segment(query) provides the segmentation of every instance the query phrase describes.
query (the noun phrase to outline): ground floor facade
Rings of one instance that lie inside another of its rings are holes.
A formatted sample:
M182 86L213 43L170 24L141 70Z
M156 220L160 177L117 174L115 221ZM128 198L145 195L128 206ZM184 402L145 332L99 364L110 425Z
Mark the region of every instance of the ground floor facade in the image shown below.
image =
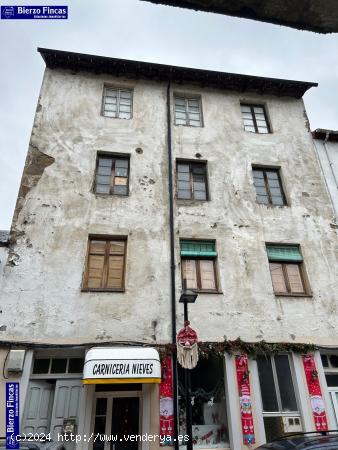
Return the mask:
M5 404L5 382L19 382L20 396L20 433L51 434L51 439L64 441L67 450L154 450L172 443L173 429L172 361L169 355L156 359L157 349L114 346L104 348L101 353L92 348L77 347L57 348L22 348L24 352L13 357L12 348L5 345L0 351L0 361L2 368L0 398L1 404ZM193 439L195 449L226 449L237 450L255 447L284 433L337 428L338 408L338 349L315 351L305 359L302 354L286 353L249 358L245 354L231 355L213 355L200 359L197 367L190 371ZM178 366L178 401L177 416L180 436L186 435L185 371ZM139 436L127 442L123 439L114 442L94 436ZM0 435L5 436L5 412L3 407L0 412ZM18 360L23 357L22 366L17 370ZM181 448L185 447L183 437L180 443Z

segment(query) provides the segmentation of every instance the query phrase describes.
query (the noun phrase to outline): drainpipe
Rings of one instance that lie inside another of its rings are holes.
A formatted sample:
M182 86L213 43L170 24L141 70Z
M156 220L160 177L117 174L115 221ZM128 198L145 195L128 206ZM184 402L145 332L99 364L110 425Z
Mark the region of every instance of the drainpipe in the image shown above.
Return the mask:
M338 190L338 181L333 168L333 162L331 161L327 147L327 143L329 139L330 135L330 131L326 131L326 135L324 140L323 143L324 148L327 160L328 160L329 165L335 184L336 189ZM336 214L337 219L338 218L338 214L337 207L335 203L334 199L332 199L333 206Z
M169 79L167 87L167 137L168 159L168 173L169 207L170 246L170 265L171 287L171 308L172 330L172 343L176 345L176 297L175 274L175 246L174 223L173 185L173 180L172 175L173 171L172 158L171 122L171 112L170 89L171 85ZM174 431L175 437L174 435L175 443L174 441L175 450L179 450L178 439L178 393L177 370L177 358L176 353L173 353L172 359L173 365L173 393Z

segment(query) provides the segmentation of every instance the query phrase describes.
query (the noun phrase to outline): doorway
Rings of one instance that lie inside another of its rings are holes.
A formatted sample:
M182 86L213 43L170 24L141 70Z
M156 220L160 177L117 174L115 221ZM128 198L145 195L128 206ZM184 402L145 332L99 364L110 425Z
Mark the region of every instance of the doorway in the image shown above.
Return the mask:
M140 446L140 438L138 437L141 433L141 392L137 391L124 391L122 392L107 392L97 393L95 397L92 425L92 432L94 436L95 442L93 442L93 450L138 450Z

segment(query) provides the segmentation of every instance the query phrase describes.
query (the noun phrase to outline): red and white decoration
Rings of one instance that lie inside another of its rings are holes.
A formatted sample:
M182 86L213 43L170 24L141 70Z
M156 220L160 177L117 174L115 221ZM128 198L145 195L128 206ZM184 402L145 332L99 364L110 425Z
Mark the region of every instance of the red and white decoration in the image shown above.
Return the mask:
M236 371L238 388L240 405L242 427L243 441L245 445L251 445L255 443L255 436L253 419L252 412L252 404L250 386L249 372L248 367L248 359L245 354L241 354L236 356L235 360L236 366Z
M325 407L323 399L314 357L312 354L308 354L303 357L303 362L307 383L312 409L315 425L317 431L324 431L328 430L327 415L326 417Z
M198 339L196 331L191 328L189 321L185 321L184 326L177 334L177 359L180 364L183 368L189 369L193 369L197 365L199 356L198 353Z
M160 393L160 426L161 446L168 445L174 445L174 419L173 396L172 371L172 361L171 357L167 356L162 360L161 365L161 370L162 376L160 385L159 389Z

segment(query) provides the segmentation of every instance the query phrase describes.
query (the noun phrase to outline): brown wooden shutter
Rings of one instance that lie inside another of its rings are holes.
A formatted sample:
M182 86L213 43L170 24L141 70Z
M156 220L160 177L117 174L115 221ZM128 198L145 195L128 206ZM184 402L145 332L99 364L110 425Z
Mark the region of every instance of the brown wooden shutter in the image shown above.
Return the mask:
M200 268L201 289L206 289L215 290L216 288L215 276L214 265L214 261L212 260L201 260L199 261L200 267Z
M108 266L107 277L107 283L106 287L109 289L122 289L124 286L124 269L125 247L125 241L110 241L109 246Z
M286 284L284 277L283 269L282 264L278 263L269 263L273 287L275 292L282 293L287 293L287 289Z
M98 240L91 240L90 242L88 259L87 276L87 286L85 287L96 289L104 287L104 278L105 248L106 242Z
M303 283L300 272L300 268L299 264L287 264L285 265L289 282L291 293L303 293L305 292Z
M197 285L196 268L196 260L192 260L184 259L182 261L182 267L183 279L186 279L187 283L187 288L190 289L197 289Z

